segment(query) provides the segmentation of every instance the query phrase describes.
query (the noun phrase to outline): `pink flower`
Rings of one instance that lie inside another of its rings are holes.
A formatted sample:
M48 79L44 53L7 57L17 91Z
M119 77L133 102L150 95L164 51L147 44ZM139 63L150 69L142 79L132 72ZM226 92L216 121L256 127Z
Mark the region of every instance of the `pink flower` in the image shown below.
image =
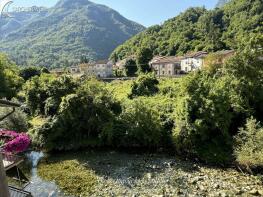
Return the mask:
M19 153L25 151L29 146L31 142L30 138L27 134L23 133L17 133L14 131L0 131L0 139L3 138L4 138L5 142L6 142L3 148L5 152L14 153Z

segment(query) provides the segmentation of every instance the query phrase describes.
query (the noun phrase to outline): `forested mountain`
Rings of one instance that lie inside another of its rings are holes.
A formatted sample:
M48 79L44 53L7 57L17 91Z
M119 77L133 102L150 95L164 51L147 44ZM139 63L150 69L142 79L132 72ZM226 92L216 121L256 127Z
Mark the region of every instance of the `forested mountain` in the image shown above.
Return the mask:
M2 17L0 20L0 39L2 39L7 36L14 31L15 31L24 26L34 21L34 20L44 16L48 13L48 10L47 9L43 7L38 7L34 6L29 9L29 10L33 10L31 11L19 12L12 12L8 14L10 14L12 18L7 17L9 18ZM36 11L33 12L33 11L34 10Z
M202 50L210 52L225 49L236 49L240 45L248 38L250 38L256 34L263 34L263 4L262 0L233 0L221 8L216 8L212 10L207 10L204 8L191 8L174 18L167 21L162 25L153 26L147 29L143 32L135 36L120 46L112 53L111 58L115 60L124 59L125 57L140 53L142 51L149 50L154 55L180 55L188 52L189 51L197 51Z
M55 6L49 9L43 15L33 16L34 20L30 20L31 16L27 16L29 21L24 20L22 24L13 19L5 23L5 28L0 30L2 32L6 29L5 37L0 40L0 50L8 53L17 64L22 65L31 65L51 67L68 66L79 61L84 56L89 59L101 59L108 58L110 54L114 49L132 36L144 30L144 27L123 17L117 12L108 7L91 2L87 0L60 0ZM12 31L13 27L17 31Z

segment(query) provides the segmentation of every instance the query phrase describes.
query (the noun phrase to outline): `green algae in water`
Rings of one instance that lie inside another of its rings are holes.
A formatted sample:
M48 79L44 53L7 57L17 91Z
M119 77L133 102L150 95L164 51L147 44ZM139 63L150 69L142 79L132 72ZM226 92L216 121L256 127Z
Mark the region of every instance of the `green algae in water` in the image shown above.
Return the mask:
M42 178L47 181L55 181L56 183L64 193L68 195L83 196L88 196L94 192L96 185L97 180L94 172L93 171L86 168L76 160L65 160L67 161L63 161L51 163L43 163L39 165L38 171L38 175Z

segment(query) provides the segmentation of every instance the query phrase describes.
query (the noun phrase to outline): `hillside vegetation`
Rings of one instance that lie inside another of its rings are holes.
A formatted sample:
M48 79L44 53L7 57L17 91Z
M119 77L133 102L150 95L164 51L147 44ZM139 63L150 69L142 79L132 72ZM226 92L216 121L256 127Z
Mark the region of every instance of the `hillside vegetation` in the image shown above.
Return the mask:
M221 164L230 163L235 161L242 166L254 168L263 166L262 160L258 159L262 157L262 135L263 93L263 77L262 60L258 56L263 56L262 51L263 36L253 37L238 51L236 55L222 65L209 65L202 70L194 72L184 77L177 79L168 79L158 80L152 73L140 75L135 81L105 83L92 78L84 77L77 79L67 76L58 77L41 70L28 69L18 70L14 64L5 56L1 56L0 67L0 78L1 82L0 97L16 98L27 105L23 112L27 113L30 134L34 145L47 151L59 150L63 151L91 147L111 147L121 149L149 149L154 150L164 148L184 156L198 158L203 161ZM25 121L24 115L18 114L13 119L11 123ZM7 122L6 126L18 127Z
M82 56L90 60L104 59L108 58L111 53L114 49L132 36L145 29L144 27L123 17L117 12L105 6L93 3L87 0L61 0L53 7L44 12L37 15L21 15L16 17L29 17L21 22L23 25L18 27L13 19L3 21L5 27L7 32L4 31L5 29L0 29L0 32L6 33L4 37L0 41L0 50L8 53L15 62L19 65L41 66L50 67L58 67L69 66L80 61ZM11 31L14 24L16 31Z
M233 0L221 7L211 10L207 10L204 8L191 8L177 16L167 21L162 25L156 25L149 28L135 36L115 49L115 50L110 57L116 61L135 54L139 54L146 49L150 50L153 55L181 55L186 53L189 51L197 51L202 50L210 52L226 49L238 49L242 44L246 44L247 39L263 33L263 2L260 0Z

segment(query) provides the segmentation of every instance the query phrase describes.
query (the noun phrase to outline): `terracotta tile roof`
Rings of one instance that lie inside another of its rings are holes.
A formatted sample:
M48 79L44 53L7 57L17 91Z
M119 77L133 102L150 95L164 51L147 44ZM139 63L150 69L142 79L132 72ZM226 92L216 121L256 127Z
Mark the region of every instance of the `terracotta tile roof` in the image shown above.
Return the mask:
M154 64L167 63L171 63L180 62L182 59L182 57L178 56L156 56L151 60L150 64Z

